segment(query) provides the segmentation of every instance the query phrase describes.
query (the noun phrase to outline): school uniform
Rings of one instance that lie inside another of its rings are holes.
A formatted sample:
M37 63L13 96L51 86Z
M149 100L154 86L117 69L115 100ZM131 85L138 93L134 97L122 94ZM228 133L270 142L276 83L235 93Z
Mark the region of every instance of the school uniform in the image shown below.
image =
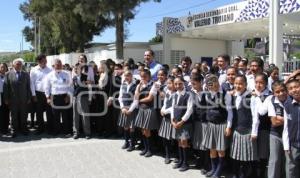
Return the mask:
M290 154L286 153L286 160L287 164L286 171L286 177L289 178L299 178L300 176L300 102L298 102L294 99L286 102L284 106L285 107L284 118L284 124L283 137L282 135L284 150L286 151L290 151Z
M283 125L279 126L273 126L272 124L270 131L270 152L268 168L268 177L277 178L284 177L285 168L285 160L283 147L282 136L283 129ZM284 115L284 103L280 102L276 96L270 95L266 100L263 107L266 107L268 111L268 116L271 117L281 116L282 118ZM291 98L287 98L286 102L288 102Z
M264 177L266 174L267 165L270 152L270 139L271 121L269 117L266 109L264 109L263 104L266 99L271 93L267 88L263 91L264 92L259 93L255 90L257 94L257 96L253 96L254 99L255 97L255 105L252 107L255 107L256 113L253 119L253 131L252 135L257 136L258 151L259 165L257 170L258 174L260 177Z
M207 132L207 128L206 111L206 106L205 93L201 91L202 92L197 92L197 91L192 89L191 95L192 94L194 100L193 101L193 137L192 144L194 149L197 150L206 150L208 149L204 147L204 140L206 136Z
M258 155L259 159L263 159L265 160L269 158L269 149L270 137L271 121L269 117L268 116L267 110L264 110L263 104L266 99L271 93L267 88L263 91L263 92L256 96L252 96L255 97L255 103L254 107L256 108L256 113L257 113L255 117L257 116L257 120L254 121L255 126L254 130L255 134L252 135L257 135L258 147Z
M89 98L89 93L87 92L91 92L91 87L85 86L87 85L82 82L86 82L87 75L81 74L81 75L73 77L74 92L73 97L74 95L73 110L73 122L74 138L78 137L80 133L80 122L81 120L83 130L86 137L89 138L91 134L90 119L89 115L90 111L90 106L89 108L90 103Z
M258 159L257 146L257 141L255 140L251 141L252 123L253 116L255 113L255 108L250 106L254 106L254 100L253 99L251 100L252 97L250 92L246 91L244 93L240 94L235 94L233 98L233 105L235 108L233 123L234 132L231 147L230 157L235 160L248 162L250 161L254 161Z
M164 103L162 109L161 107L161 112L163 112L165 114L163 118L162 119L158 133L159 136L165 139L170 140L175 137L175 135L174 137L175 131L173 127L172 128L171 119L171 115L170 115L172 111L172 101L173 93L172 95L171 91L167 90L165 94Z
M226 137L225 136L225 131L227 127L231 128L232 124L232 119L233 115L231 107L231 96L228 94L223 94L223 93L219 91L219 92L213 94L209 91L206 95L206 107L208 108L206 114L206 118L208 122L207 129L207 134L204 141L204 146L209 149L215 149L219 151L225 151L228 145L228 141Z
M191 116L193 112L193 99L189 91L188 93L185 89L182 91L178 91L174 94L173 98L172 107L171 118L176 120L174 121L177 122L183 121L185 122L181 128L177 129L175 129L175 139L180 140L187 140L191 138L192 136L192 119L190 119Z
M232 91L234 88L233 84L231 84L227 81L225 82L221 85L221 87L223 92L225 93L229 91Z
M189 91L188 93L185 88L183 91L178 91L174 94L172 104L172 108L171 117L176 123L179 122L184 121L183 125L179 129L175 129L175 138L178 140L186 140L191 139L192 135L192 116L191 118L193 111L193 96L192 96ZM179 162L175 164L173 168L179 168L179 171L183 172L189 169L189 165L187 163L187 152L189 148L179 147L178 148L178 152Z
M159 122L157 116L156 110L154 107L154 101L147 103L138 103L138 112L135 123L135 126L142 129L153 130L155 130L159 128ZM141 86L139 93L140 91L139 100L140 100L147 97L149 94L153 83L154 82L150 81L146 84L147 85ZM141 85L143 84L138 84ZM139 88L138 86L137 89Z
M137 112L136 108L132 107L132 105L134 98L134 94L137 85L135 81L130 82L132 83L127 83L125 80L120 87L120 92L118 100L119 100L121 110L123 108L128 108L131 113L132 111L131 115L127 116L126 114L120 113L120 115L118 121L118 126L124 128L134 128L135 119L137 114Z

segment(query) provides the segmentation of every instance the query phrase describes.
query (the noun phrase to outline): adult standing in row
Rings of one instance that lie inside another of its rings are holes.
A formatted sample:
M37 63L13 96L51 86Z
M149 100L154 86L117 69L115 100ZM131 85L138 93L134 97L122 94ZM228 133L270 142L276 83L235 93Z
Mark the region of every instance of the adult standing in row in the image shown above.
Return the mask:
M3 90L5 78L5 75L8 70L8 66L4 63L0 63L0 117L1 115L0 124L0 131L2 134L6 134L8 133L9 119L9 110L8 106L4 103L4 97Z
M27 122L27 115L28 109L27 107L30 102L31 98L30 79L29 74L23 71L22 72L23 60L20 58L13 60L13 69L7 73L5 78L4 85L4 94L5 104L10 106L11 112L11 131L12 137L15 137L19 129L19 127L21 132L25 135L29 134L28 133Z
M36 60L38 64L38 65L33 68L30 72L31 88L32 97L34 102L36 102L36 110L37 126L38 126L36 134L41 134L44 130L44 119L43 115L44 111L46 111L47 121L48 133L49 131L50 133L53 128L52 121L52 111L50 105L47 104L47 100L46 98L44 85L44 81L46 77L51 71L51 69L45 64L47 64L47 60L45 55L41 54L42 55L37 56Z
M45 83L45 94L47 98L47 104L51 104L52 108L53 118L53 124L54 128L53 133L55 135L59 134L60 130L61 118L62 116L62 120L63 132L66 136L70 136L72 132L72 128L71 119L69 119L68 114L70 107L71 107L70 100L72 96L73 91L72 90L72 82L71 75L66 71L62 70L62 64L61 60L57 59L54 62L54 70L47 75Z

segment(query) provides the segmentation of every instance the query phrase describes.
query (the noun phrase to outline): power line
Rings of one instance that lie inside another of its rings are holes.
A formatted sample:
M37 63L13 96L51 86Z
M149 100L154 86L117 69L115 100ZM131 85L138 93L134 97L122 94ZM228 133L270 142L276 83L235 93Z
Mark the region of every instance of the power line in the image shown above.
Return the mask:
M152 16L147 17L135 18L138 19L146 19L153 18L157 17L164 16L171 14L173 14L179 12L185 11L193 8L199 7L205 5L206 5L215 1L218 1L216 0L208 0L208 1L195 5L180 9L172 11L171 11L164 13L159 14Z

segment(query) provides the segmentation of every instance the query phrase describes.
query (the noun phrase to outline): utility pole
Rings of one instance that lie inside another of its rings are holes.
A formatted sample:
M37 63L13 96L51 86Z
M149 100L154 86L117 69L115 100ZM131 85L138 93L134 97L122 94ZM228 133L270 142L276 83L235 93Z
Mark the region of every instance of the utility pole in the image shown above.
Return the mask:
M40 25L41 27L40 18L39 16L38 19L38 54L42 53L41 52L41 30Z
M34 23L35 21L34 26L34 45L35 45L34 47L35 51L34 49L35 53L35 56L37 56L37 22L36 13L34 17L35 18Z

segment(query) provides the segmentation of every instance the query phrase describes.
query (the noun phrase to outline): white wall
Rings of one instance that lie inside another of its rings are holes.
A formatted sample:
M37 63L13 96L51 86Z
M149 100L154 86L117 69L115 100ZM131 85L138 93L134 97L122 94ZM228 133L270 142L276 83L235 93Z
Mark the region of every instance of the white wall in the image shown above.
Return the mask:
M227 41L213 40L198 39L182 38L171 38L171 50L183 50L185 51L185 55L189 56L192 58L193 62L200 62L202 56L203 57L216 57L220 54L227 53L226 42Z
M85 53L85 54L87 57L88 61L93 61L97 64L101 63L100 62L100 61L105 60L109 58L113 59L115 62L119 62L116 58L116 50L108 50L104 49L106 50L97 51L90 53ZM65 53L63 54L57 55L47 56L48 66L51 66L54 62L55 59L60 59L64 65L65 64L67 63L73 66L78 62L79 55L83 53L71 53L67 54ZM125 48L124 51L124 59L133 58L136 62L141 61L142 63L144 53L147 48Z

